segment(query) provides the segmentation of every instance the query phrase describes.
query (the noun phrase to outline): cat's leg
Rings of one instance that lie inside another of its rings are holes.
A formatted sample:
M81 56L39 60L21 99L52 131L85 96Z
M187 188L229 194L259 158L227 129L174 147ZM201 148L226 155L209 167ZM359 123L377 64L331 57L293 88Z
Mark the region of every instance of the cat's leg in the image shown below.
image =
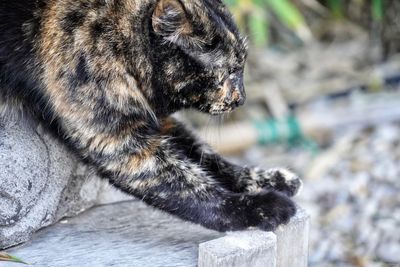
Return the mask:
M256 167L252 168L238 166L228 161L212 150L208 145L204 143L198 138L180 122L173 118L170 118L163 123L165 123L170 135L175 138L171 140L176 143L176 145L185 150L187 155L195 162L197 162L203 167L216 176L224 186L235 192L257 192L261 190L275 190L283 193L289 196L294 196L299 192L302 186L302 182L298 175L284 168L276 168L265 170Z
M121 124L119 133L112 133L108 131L99 131L99 125L95 126L78 124L68 130L68 136L81 154L95 166L101 175L109 179L113 185L133 195L151 205L179 217L202 225L209 228L221 231L245 229L252 226L267 230L271 230L280 224L285 223L295 214L295 205L288 197L275 191L256 193L235 193L226 189L220 185L217 179L205 169L191 159L174 143L170 141L170 137L161 135L163 131L145 123L133 123L127 130Z
M90 105L86 106L75 104L74 100L65 98L65 102L58 102L53 113L65 138L78 154L96 169L100 175L108 179L113 185L155 207L183 219L220 231L244 229L248 227L256 227L266 230L272 230L280 224L287 223L296 211L295 205L290 198L278 192L242 193L233 192L221 186L220 181L215 175L190 158L182 148L172 141L172 137L166 134L167 130L142 109L133 109L129 115L122 113L105 105L95 106L96 112L92 111Z

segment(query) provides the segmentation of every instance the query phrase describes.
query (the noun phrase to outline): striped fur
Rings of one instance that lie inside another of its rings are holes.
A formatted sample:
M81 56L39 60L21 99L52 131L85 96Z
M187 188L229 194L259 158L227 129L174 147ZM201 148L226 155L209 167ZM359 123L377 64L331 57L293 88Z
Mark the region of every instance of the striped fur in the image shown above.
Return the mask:
M5 103L19 103L53 129L83 159L114 185L153 206L190 221L221 231L242 229L253 226L268 230L288 221L295 212L295 207L289 197L296 193L300 185L300 179L284 170L264 171L236 166L224 160L170 115L180 109L193 108L213 114L228 112L243 104L245 97L242 74L246 57L246 45L222 2L214 0L16 0L0 2L0 99Z

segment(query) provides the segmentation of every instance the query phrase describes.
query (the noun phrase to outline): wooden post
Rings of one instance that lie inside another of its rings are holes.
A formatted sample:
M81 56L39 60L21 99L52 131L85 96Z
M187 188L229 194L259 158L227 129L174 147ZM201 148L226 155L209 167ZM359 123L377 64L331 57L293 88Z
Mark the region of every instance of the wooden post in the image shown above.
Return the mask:
M306 267L308 259L308 245L309 223L309 217L303 209L298 208L298 212L287 225L281 226L276 230L275 234L271 232L255 231L231 232L227 236L200 244L199 249L199 256L198 267L256 267L260 266L267 267Z
M254 231L244 231L242 232L233 232L224 237L200 244L199 249L199 258L198 267L244 267L248 266L255 267L276 267L276 237L272 232Z
M309 223L309 217L307 213L302 209L298 208L297 214L293 217L291 221L288 225L280 226L275 232L277 239L277 267L307 267L308 259L308 245Z

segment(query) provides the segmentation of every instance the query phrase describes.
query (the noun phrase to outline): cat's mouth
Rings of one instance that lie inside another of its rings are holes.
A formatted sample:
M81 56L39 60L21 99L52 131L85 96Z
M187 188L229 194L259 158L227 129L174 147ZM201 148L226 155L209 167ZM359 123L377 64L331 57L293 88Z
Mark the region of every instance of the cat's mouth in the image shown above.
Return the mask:
M246 96L243 83L243 72L237 72L230 75L223 83L219 88L217 100L210 106L209 113L213 115L219 115L224 113L228 113L232 111L236 108L244 104L246 99Z
M235 109L234 107L227 107L223 106L221 107L220 105L216 104L217 105L212 105L208 112L212 115L219 115L227 113L229 113Z
M212 104L209 109L208 112L209 113L212 115L220 115L225 113L229 113L236 109L236 108L240 106L245 102L243 101L239 103L229 104L228 106L225 102Z

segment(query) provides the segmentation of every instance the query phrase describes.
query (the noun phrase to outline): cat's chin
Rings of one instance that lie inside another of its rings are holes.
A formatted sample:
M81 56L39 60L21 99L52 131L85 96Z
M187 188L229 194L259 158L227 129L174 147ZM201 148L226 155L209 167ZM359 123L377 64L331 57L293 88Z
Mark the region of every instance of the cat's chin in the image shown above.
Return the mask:
M229 107L222 109L211 109L206 113L210 113L208 114L215 116L226 114L232 113L231 112L236 108Z
M231 113L233 111L244 104L244 101L239 102L235 102L227 104L228 103L215 103L209 106L206 112L212 115L219 115Z

